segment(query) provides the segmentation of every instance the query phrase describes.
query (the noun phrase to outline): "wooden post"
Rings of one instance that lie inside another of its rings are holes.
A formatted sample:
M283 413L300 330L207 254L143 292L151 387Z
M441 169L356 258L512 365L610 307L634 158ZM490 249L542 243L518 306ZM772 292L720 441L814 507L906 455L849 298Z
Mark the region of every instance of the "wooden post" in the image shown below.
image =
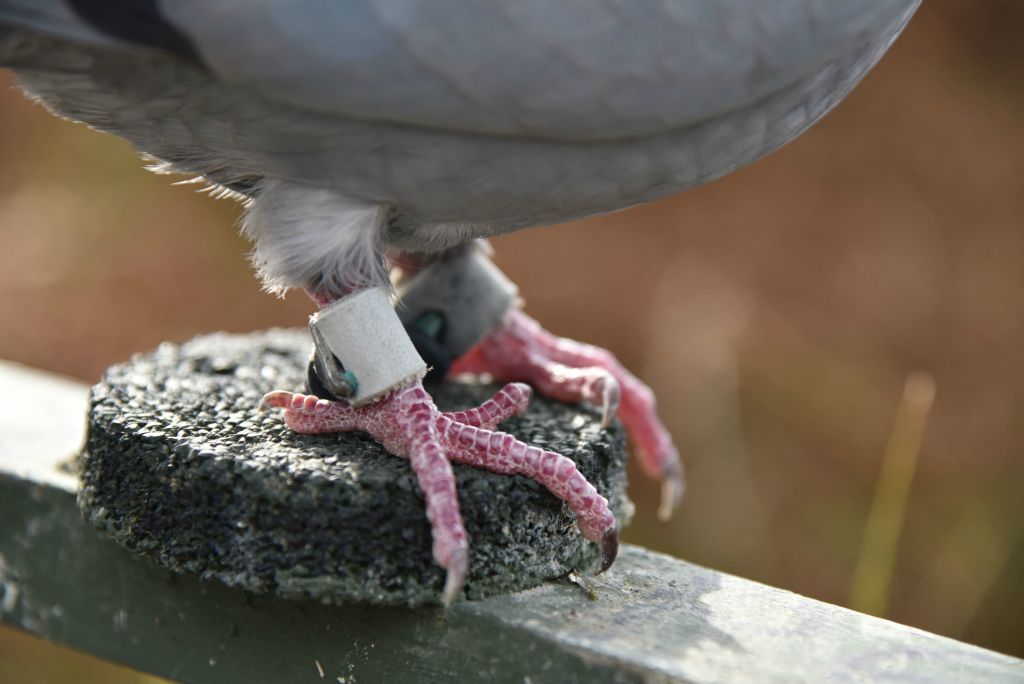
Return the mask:
M0 496L0 612L3 622L64 645L170 679L185 682L397 682L500 681L538 683L602 682L983 681L1024 682L1023 661L626 545L612 571L591 581L592 597L572 583L555 583L522 593L457 604L448 610L358 606L334 607L253 595L193 576L174 575L108 541L84 523L75 505L76 478L63 468L82 442L87 402L86 386L9 364L0 366Z

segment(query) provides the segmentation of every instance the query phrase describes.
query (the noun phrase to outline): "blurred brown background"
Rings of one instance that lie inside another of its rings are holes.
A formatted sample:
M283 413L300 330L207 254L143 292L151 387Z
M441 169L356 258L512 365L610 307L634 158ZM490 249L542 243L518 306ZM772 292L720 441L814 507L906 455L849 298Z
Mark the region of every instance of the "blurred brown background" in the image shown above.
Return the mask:
M655 521L656 489L635 470L631 487L639 512L626 540L833 603L848 606L857 565L885 552L861 543L905 382L917 370L933 377L938 391L919 453L911 446L895 457L918 464L908 497L895 496L881 510L906 517L887 592L885 570L878 589L890 619L1024 657L1024 85L1024 5L1018 0L929 0L888 56L842 106L809 133L765 161L699 190L623 213L551 229L524 231L496 241L497 261L520 286L531 314L556 333L606 346L654 387L666 422L683 449L691 485L680 514L668 525ZM210 331L303 325L311 306L300 294L281 301L261 293L244 258L248 246L232 230L239 209L147 173L126 143L50 117L18 96L4 73L0 107L0 357L93 381L112 363L160 343ZM94 670L89 660L5 629L0 636L0 681L57 682L72 670L79 681L138 681L138 675Z

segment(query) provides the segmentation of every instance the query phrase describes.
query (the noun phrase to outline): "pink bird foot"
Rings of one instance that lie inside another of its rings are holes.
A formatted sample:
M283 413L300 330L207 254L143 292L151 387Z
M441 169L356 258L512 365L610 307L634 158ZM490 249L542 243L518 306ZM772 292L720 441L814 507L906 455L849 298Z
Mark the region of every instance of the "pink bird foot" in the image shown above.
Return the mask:
M526 410L531 391L528 386L517 383L507 385L491 399L472 410L446 413L439 411L422 386L418 383L400 389L372 404L356 407L340 402L280 390L266 394L260 408L282 408L287 426L298 432L309 434L360 430L368 433L393 454L409 458L426 500L427 516L432 528L434 559L448 572L441 601L447 606L460 594L468 573L468 541L459 509L455 481L450 461L472 465L503 474L520 474L534 479L571 507L585 538L602 544L601 572L610 567L618 551L618 532L608 503L565 456L525 444L511 435L493 429L501 422Z
M662 498L658 517L667 521L681 499L684 489L683 471L677 450L668 432L657 416L654 396L650 388L629 372L607 350L553 335L541 327L539 323L514 307L508 314L501 328L471 349L452 364L450 373L489 374L497 380L530 382L544 395L563 401L588 403L601 409L605 425L617 411L636 446L638 459L646 474L662 481Z

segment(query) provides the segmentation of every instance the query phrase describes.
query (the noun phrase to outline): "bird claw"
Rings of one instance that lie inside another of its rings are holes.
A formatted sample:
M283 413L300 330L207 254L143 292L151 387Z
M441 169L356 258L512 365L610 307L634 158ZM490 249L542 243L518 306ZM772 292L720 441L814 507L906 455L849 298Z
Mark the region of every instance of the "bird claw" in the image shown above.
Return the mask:
M257 407L258 412L266 412L275 408L282 408L294 411L299 411L307 415L327 413L334 402L311 395L297 394L281 390L277 390L265 394L261 399Z
M594 387L593 393L600 398L600 402L592 400L587 402L601 410L602 419L601 424L602 428L608 428L618 412L621 400L621 386L613 376L605 371L597 375L593 383Z
M446 579L441 599L442 605L446 608L452 604L462 591L468 576L468 551L464 548L460 548L451 555L447 564Z
M513 309L508 314L502 327L452 364L450 372L486 374L503 381L518 380L532 383L542 394L562 401L587 403L601 410L602 426L606 428L617 413L635 444L638 461L648 475L662 482L662 498L658 517L666 521L678 505L684 490L683 470L677 451L668 432L657 416L653 394L647 386L629 372L606 350L552 335L519 309Z
M503 474L522 474L537 481L574 510L585 538L602 544L602 570L613 562L617 545L616 523L605 498L581 475L574 462L560 454L529 445L508 434L492 429L502 421L525 410L532 390L526 384L510 383L477 408L457 412L441 413L419 383L397 390L376 403L358 407L313 396L275 390L262 398L261 408L284 408L285 423L299 433L321 433L360 430L368 433L392 453L409 458L425 499L432 533L434 559L448 571L441 601L447 606L458 597L468 576L468 544L455 489L455 479L450 462L465 463Z
M661 489L661 496L657 516L663 522L668 522L672 517L674 512L678 507L683 497L685 490L685 481L680 468L670 468L662 474Z
M601 564L599 569L596 574L601 574L609 569L612 565L617 557L619 545L619 536L616 528L612 527L606 531L602 537L601 544Z

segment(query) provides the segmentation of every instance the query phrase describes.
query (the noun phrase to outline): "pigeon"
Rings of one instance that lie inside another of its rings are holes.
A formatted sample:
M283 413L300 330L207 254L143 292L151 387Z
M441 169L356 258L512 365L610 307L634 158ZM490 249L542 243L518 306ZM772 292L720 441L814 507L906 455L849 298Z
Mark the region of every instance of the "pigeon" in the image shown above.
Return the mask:
M0 65L12 69L23 91L56 114L127 139L161 172L189 174L248 207L241 231L254 242L253 261L266 290L276 294L302 288L319 308L309 324L314 341L307 392L271 391L262 406L281 409L288 427L302 433L361 430L410 462L423 492L436 562L447 571L441 599L446 606L459 595L467 577L469 544L459 512L452 461L535 479L572 508L583 536L601 545L601 571L615 559L619 529L606 501L565 456L520 441L496 428L502 421L525 410L532 387L557 399L590 403L626 424L645 472L663 481L663 515L670 513L683 493L683 476L676 446L659 419L651 390L602 349L554 336L523 311L514 286L491 264L484 239L508 232L617 210L696 187L761 158L803 132L837 104L879 60L917 10L918 0L350 0L0 0ZM484 373L509 384L479 407L456 413L440 412L422 385L429 369L443 373Z

